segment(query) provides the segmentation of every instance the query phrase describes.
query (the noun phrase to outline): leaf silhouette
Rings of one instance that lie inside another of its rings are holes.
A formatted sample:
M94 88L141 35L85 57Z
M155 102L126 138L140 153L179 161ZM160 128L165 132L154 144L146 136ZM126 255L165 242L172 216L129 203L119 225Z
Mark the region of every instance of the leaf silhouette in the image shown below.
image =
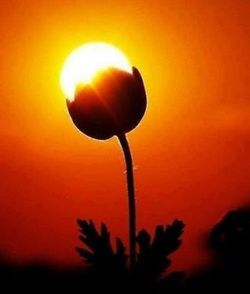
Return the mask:
M76 248L80 256L85 259L94 271L101 277L102 281L111 281L118 283L129 279L132 284L141 285L138 287L148 287L150 281L156 281L165 270L170 266L171 262L168 256L173 252L178 249L181 244L180 236L183 234L184 225L182 221L176 220L170 225L159 225L157 226L153 237L144 229L139 232L137 236L138 251L136 265L130 271L127 262L126 248L119 238L116 239L116 249L114 250L111 244L110 233L106 225L103 222L99 231L98 231L92 220L88 221L78 219L77 222L80 228L80 234L79 238L84 245L82 248ZM166 284L178 284L176 281L176 275L172 276L168 275L167 277ZM181 275L177 275L178 279Z
M97 230L94 224L90 219L90 221L82 220L78 219L77 222L80 228L80 234L79 238L85 246L85 248L76 248L80 256L84 258L93 268L94 270L103 275L123 275L126 271L127 256L125 253L125 248L122 242L118 237L116 240L116 251L113 250L110 239L110 234L106 226L103 222L101 225L100 234Z
M184 226L183 221L176 220L170 225L165 226L161 225L158 225L155 230L155 234L153 240L151 240L150 234L144 229L139 232L137 236L137 241L139 248L139 253L137 257L137 262L135 270L135 274L144 279L153 279L159 276L166 268L170 266L171 262L168 256L180 247L181 243L180 237L183 232Z

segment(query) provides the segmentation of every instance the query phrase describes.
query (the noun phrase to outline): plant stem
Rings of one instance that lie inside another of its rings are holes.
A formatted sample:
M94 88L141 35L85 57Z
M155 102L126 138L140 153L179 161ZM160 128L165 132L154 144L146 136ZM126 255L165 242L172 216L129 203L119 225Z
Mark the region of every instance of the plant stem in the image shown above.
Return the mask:
M127 184L128 195L129 217L129 232L130 254L130 269L133 269L135 265L136 259L136 211L135 196L134 185L133 166L133 162L129 145L125 134L119 134L118 137L120 143L123 150L124 155L126 164Z

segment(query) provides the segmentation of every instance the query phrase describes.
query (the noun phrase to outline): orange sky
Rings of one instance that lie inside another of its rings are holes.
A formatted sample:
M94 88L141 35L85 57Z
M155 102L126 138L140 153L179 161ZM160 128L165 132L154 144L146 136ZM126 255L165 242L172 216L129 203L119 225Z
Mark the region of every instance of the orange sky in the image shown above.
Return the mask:
M250 95L249 78L250 26L249 22L250 2L245 0L217 0L127 1L123 3L113 0L100 1L60 0L50 1L13 0L0 2L1 34L0 58L1 129L0 160L0 251L15 260L43 259L62 264L77 263L79 259L74 251L77 239L76 217L92 218L98 223L102 220L108 224L113 234L127 239L127 202L124 178L124 165L122 156L115 138L105 142L93 140L80 134L69 120L64 99L59 86L59 76L64 60L73 49L88 41L106 41L119 47L142 73L148 94L148 108L145 116L138 128L129 134L136 166L138 226L152 229L156 224L169 222L176 217L183 219L187 225L184 237L184 244L175 257L174 264L177 269L186 269L206 262L207 256L203 254L202 239L208 230L226 210L248 203L250 190Z

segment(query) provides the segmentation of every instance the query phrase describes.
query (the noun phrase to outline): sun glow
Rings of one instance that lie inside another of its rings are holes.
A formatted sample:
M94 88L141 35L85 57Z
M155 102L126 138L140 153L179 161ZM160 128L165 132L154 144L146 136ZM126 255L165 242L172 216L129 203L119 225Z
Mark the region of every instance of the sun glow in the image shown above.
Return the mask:
M91 83L92 78L100 71L112 67L118 68L128 72L132 73L132 68L128 60L124 54L120 50L113 46L109 44L98 42L93 43L88 43L78 48L72 52L66 60L62 70L60 83L63 91L67 99L72 100L74 99L74 95L77 85L82 84Z

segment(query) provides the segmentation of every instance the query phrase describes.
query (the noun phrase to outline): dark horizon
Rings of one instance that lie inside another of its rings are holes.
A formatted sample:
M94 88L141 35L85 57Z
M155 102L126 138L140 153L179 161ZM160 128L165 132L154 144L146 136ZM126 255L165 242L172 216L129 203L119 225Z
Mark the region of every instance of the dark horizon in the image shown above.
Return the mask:
M65 60L74 49L88 42L101 41L116 46L141 73L145 86L148 104L146 112L140 124L127 135L133 153L137 212L137 231L144 228L152 235L157 224L170 224L176 217L185 223L182 246L173 255L171 269L186 272L211 262L212 258L207 249L205 239L211 229L228 211L249 205L250 181L250 89L249 85L250 51L249 25L250 1L238 0L199 1L169 0L150 1L130 0L121 3L115 0L87 2L81 0L29 1L1 1L0 17L1 45L0 93L2 98L0 106L1 141L0 146L0 251L16 264L32 260L41 260L59 266L77 266L82 264L74 248L81 245L76 235L76 218L92 219L97 226L104 222L111 232L113 244L118 235L128 248L128 215L123 156L115 137L102 142L84 136L73 126L69 116L64 95L60 88L60 76Z
M39 286L39 291L45 291L53 289L60 291L68 290L72 293L78 293L80 288L84 290L93 292L98 290L107 291L111 293L128 293L131 291L138 291L146 293L191 293L196 293L222 290L227 291L233 290L238 291L246 291L250 289L249 280L250 273L249 269L250 255L250 210L249 209L234 210L227 213L219 223L215 224L207 238L207 246L213 255L213 263L209 265L204 265L191 272L176 272L171 268L174 263L174 256L168 255L166 261L169 261L163 266L155 263L155 257L151 260L149 264L143 262L143 267L136 268L138 271L133 273L134 277L132 280L122 271L118 271L110 263L99 264L87 259L87 266L83 264L77 267L59 267L40 262L15 265L0 257L0 282L3 289L6 287L11 291L15 290L32 292ZM172 248L169 252L176 250L181 250L181 242L179 245ZM171 238L164 246L171 246ZM83 258L87 257L85 249ZM82 221L78 221L79 225L83 225ZM80 256L82 250L78 249Z

